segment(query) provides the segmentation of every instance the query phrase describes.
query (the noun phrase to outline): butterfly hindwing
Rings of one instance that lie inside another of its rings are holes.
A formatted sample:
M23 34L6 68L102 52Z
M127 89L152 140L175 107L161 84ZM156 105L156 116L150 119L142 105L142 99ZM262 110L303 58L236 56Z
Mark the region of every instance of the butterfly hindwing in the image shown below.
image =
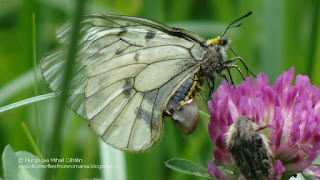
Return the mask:
M120 149L132 151L143 151L152 147L157 140L161 137L163 124L162 119L163 110L174 92L190 77L199 71L197 60L201 59L204 50L198 42L205 41L201 36L194 33L183 36L190 32L185 31L179 35L172 33L174 29L156 22L139 18L113 15L90 15L83 20L80 32L81 37L78 44L78 52L74 66L73 76L68 104L76 113L87 120L92 130L104 141ZM64 47L46 56L41 63L41 70L45 79L53 90L58 93L61 81L63 68L67 54ZM57 37L62 44L68 44L71 22L67 22L58 28Z

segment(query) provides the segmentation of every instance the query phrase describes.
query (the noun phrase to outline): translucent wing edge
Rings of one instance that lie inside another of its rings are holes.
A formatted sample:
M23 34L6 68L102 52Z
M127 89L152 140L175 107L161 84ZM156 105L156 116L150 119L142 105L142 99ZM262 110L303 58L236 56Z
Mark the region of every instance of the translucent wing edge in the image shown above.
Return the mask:
M162 23L152 20L137 17L131 16L120 15L110 14L92 14L90 15L86 15L85 14L84 19L88 18L99 18L111 20L113 19L118 20L122 20L127 21L134 22L157 29L166 33L173 36L176 36L191 40L198 43L203 47L207 47L206 43L206 39L199 34L194 32L189 31L179 28L173 28ZM71 20L69 20L59 26L56 30L56 36L59 40L60 36L58 33L60 28L69 23L71 23ZM82 22L85 23L85 20Z
M43 64L46 63L46 59L50 56L54 54L59 52L60 51L64 51L65 49L66 48L62 47L54 50L48 54L44 57L42 59L39 66L40 70L42 76L45 81L45 82L51 90L53 92L57 95L60 95L60 92L58 90L54 89L50 83L50 82L44 74L45 72L43 68ZM79 112L79 108L82 108L81 105L76 109L73 109L72 104L73 103L67 103L67 106L76 114L80 117L84 119L85 120L87 120L83 114L82 115L80 110ZM66 61L64 59L60 59L61 63L62 62ZM64 69L60 69L55 72L61 71ZM71 94L69 98L72 96Z

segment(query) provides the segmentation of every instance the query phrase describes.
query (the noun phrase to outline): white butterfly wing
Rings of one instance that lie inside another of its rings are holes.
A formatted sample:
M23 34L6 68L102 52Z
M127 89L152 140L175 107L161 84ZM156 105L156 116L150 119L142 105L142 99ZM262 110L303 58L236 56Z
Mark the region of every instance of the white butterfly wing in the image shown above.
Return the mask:
M206 42L201 36L184 31L178 35L174 34L174 30L162 24L143 19L123 16L109 15L91 15L82 22L81 37L79 44L79 50L74 65L75 71L73 76L70 94L68 101L71 108L78 114L87 120L92 130L104 141L119 149L131 151L143 151L152 147L161 136L163 127L162 116L163 110L173 93L181 86L184 81L200 70L197 61L201 59L204 52L199 42ZM65 62L66 49L60 49L45 57L41 64L41 71L46 81L55 92L59 93L63 67ZM57 37L61 43L68 44L71 23L69 22L57 29Z

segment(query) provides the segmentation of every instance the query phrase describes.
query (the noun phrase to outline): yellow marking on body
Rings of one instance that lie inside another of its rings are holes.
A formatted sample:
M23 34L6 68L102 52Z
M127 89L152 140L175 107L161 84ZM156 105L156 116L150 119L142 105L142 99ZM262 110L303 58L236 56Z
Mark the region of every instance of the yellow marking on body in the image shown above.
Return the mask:
M180 105L184 104L186 101L190 100L190 98L192 98L194 94L194 92L196 89L197 86L198 88L198 78L199 77L195 76L193 85L192 86L190 89L189 93L188 94L185 98L184 100L180 101Z
M212 39L208 39L206 42L207 46L208 45L218 44L221 40L221 37L219 36L217 37Z
M171 116L172 116L172 113L170 111L166 110L166 113Z

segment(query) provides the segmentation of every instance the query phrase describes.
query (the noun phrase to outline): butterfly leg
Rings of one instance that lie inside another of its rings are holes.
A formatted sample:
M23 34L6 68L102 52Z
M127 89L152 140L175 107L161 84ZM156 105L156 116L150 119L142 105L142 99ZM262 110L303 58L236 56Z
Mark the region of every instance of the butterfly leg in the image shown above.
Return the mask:
M212 88L208 79L208 76L206 76L206 80L209 88L209 98L212 92Z
M226 76L225 74L219 74L226 80L229 84L229 81Z
M258 126L258 128L256 130L257 132L264 129L268 127L268 125L261 125L263 126Z
M214 91L215 83L215 77L212 77L211 84L210 86L210 83L209 78L210 77L206 76L206 80L209 88L209 98Z
M233 87L235 87L232 77L230 70L230 67L227 66L226 68L228 72L231 83ZM225 77L225 79L226 79L226 78Z
M257 132L263 130L269 126L267 125L260 125L256 127L255 131ZM257 123L255 121L257 120L253 117L250 119L253 123Z
M241 62L244 66L246 70L248 75L249 75L249 72L252 76L256 77L256 75L251 71L249 69L242 58L240 57L236 57L231 59L230 59L224 62L226 64L230 64L236 61L236 60L240 60Z
M241 75L244 81L245 79L245 78L240 68L236 65L228 65L225 67L229 70L231 68L236 68Z

